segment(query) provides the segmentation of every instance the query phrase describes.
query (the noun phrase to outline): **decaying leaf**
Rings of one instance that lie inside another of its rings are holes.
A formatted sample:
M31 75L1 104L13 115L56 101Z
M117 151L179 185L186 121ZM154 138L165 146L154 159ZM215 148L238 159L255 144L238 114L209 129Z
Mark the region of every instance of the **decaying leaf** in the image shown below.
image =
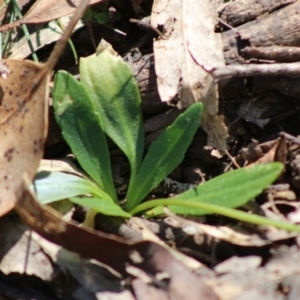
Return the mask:
M3 215L13 208L17 200L13 191L19 188L21 181L21 173L26 172L31 180L33 179L40 160L42 158L45 140L47 132L47 121L48 105L45 99L47 93L48 73L42 65L38 65L29 61L6 60L1 62L6 66L9 72L6 77L0 76L1 95L0 106L0 138L1 142L0 153L0 215Z
M229 271L221 274L209 276L205 273L203 276L204 281L215 291L220 300L239 299L282 299L286 298L291 299L297 299L299 294L299 264L300 258L298 249L291 248L289 249L285 246L278 249L273 257L261 266L253 268L253 264L249 265L244 271L232 265ZM288 297L280 294L278 287L283 287L285 291L287 291ZM246 264L249 258L245 257L239 259L239 264Z
M154 277L161 272L166 272L169 279L166 289L170 298L183 299L217 299L214 293L205 285L201 279L182 263L175 259L173 254L165 248L153 242L147 241L143 241L135 243L131 243L119 237L90 229L79 227L76 223L64 221L58 213L50 208L45 206L41 206L35 199L28 186L28 181L26 177L16 194L19 200L16 207L17 212L25 222L28 225L36 232L48 240L62 246L68 250L77 252L84 257L93 258L111 267L122 275L128 275L126 269L130 264L145 271Z
M23 273L29 275L33 275L47 281L51 280L52 273L54 272L53 266L48 254L44 253L38 243L34 240L30 240L31 236L30 231L26 225L16 216L12 217L8 215L0 219L0 225L1 229L0 238L1 247L0 252L0 271L5 274L14 273Z
M134 300L131 292L127 290L127 299L123 293L123 298L117 297L123 289L121 282L121 276L109 268L94 260L89 260L81 257L77 254L66 250L44 239L39 235L28 228L17 215L8 215L0 218L0 228L2 229L0 233L0 271L9 277L11 273L33 276L47 282L54 289L59 289L63 299L70 298L72 294L80 295L80 299L90 299L90 294L99 294L100 299L105 298L104 293L110 293L110 299L121 299ZM10 295L9 291L5 291L0 283L0 298L5 299L6 292ZM10 296L11 299L20 299L18 296L14 297ZM62 285L61 282L67 283ZM38 299L33 297L31 299Z
M163 221L173 227L178 228L182 228L183 233L184 231L188 236L193 236L196 244L198 239L198 241L203 241L203 236L209 236L217 240L225 241L235 245L246 246L261 247L270 244L275 241L286 240L293 237L297 235L297 233L290 233L283 230L279 230L274 228L269 228L260 232L258 231L254 234L252 230L248 230L240 226L214 226L193 221L186 219L174 214L167 209L165 209L165 213L169 216Z
M61 39L57 44L47 63L43 64L39 64L29 61L7 60L2 60L0 67L0 137L1 144L0 151L0 216L4 215L14 207L17 201L15 191L20 188L22 180L22 176L25 172L29 180L33 179L43 154L44 145L46 137L48 124L47 115L48 110L47 95L49 76L60 55L63 50L69 36L78 20L82 15L87 5L88 1L82 1L68 27L65 31Z
M206 70L207 66L218 66L220 67L225 65L222 49L222 44L220 36L214 32L214 28L217 21L217 12L216 1L165 1L155 0L153 6L151 20L152 25L159 28L163 27L164 38L160 38L154 42L155 66L159 93L162 101L169 101L178 96L179 100L178 106L183 107L187 107L193 103L200 101L204 103L203 127L208 135L208 145L222 150L226 149L227 129L221 116L217 115L218 111L218 92L212 76Z
M43 27L36 31L30 33L30 38L34 52L41 48L48 44L56 42L61 36L62 32L61 28L56 21L48 22L48 26ZM12 59L24 59L32 54L32 50L28 46L27 37L23 36L18 40L14 41L14 46L10 49L9 58ZM70 20L69 16L66 16L59 19L64 28L66 27ZM79 21L73 30L75 31L84 26L83 22Z
M30 24L41 23L51 21L73 13L78 5L80 4L81 0L58 0L60 1L54 0L51 1L47 0L37 0L31 8L23 18L12 23L6 24L0 27L0 32L6 31L13 28L17 27L23 24ZM89 4L93 4L98 3L104 0L91 0Z

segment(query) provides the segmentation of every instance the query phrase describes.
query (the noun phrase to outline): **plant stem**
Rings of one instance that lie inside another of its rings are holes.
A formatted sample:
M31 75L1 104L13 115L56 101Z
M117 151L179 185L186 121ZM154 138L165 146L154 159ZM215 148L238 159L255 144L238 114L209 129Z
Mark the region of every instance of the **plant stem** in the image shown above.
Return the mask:
M28 44L31 52L32 57L35 62L39 62L38 58L35 52L34 47L31 41L29 32L28 31L27 27L24 23L23 25L21 25L23 31ZM16 0L13 0L14 9L20 20L23 16L21 12L20 9Z
M72 41L70 37L68 40L68 43L70 47L73 54L75 60L75 64L77 65L79 61L76 49L75 48L73 41ZM57 21L56 21L58 25L61 29L63 32L65 29L64 25L61 20L62 19L57 19Z
M138 205L128 213L135 215L141 212L155 207L162 206L171 206L169 205L178 206L182 206L201 209L205 210L209 212L219 214L225 216L245 222L247 222L258 225L273 226L277 228L282 229L293 232L300 232L300 226L288 222L272 220L265 217L260 216L251 214L234 209L207 203L195 201L191 201L171 199L159 199L155 200L151 200Z

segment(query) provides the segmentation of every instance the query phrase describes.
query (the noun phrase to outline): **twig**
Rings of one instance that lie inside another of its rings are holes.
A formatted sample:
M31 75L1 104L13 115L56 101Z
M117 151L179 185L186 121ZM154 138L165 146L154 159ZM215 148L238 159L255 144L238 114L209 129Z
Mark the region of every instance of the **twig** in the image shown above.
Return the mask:
M292 77L300 76L300 62L294 63L269 64L253 65L235 65L218 68L205 67L206 71L208 71L216 80L223 79L228 79L234 77L262 76L269 75L283 75L287 76Z

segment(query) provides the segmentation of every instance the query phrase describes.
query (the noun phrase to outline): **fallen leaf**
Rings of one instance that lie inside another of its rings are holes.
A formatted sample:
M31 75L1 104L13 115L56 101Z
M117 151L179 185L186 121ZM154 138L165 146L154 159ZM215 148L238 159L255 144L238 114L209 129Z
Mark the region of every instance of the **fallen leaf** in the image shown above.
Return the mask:
M177 97L179 98L178 107L189 107L192 103L200 101L204 103L203 127L208 135L208 145L221 150L226 150L227 129L221 116L217 115L218 111L218 92L213 78L207 71L207 66L224 66L225 62L223 56L221 36L214 32L214 28L217 21L217 9L215 1L165 1L155 0L153 6L151 18L152 26L160 28L163 27L164 38L160 38L154 42L155 67L157 78L158 90L162 101L170 101Z
M103 293L111 293L111 299L114 299L123 289L121 282L122 277L111 269L94 260L89 260L81 257L77 254L66 250L44 239L39 235L28 228L17 215L10 214L0 219L0 225L1 229L0 238L0 271L4 274L8 276L13 273L18 273L24 275L33 276L47 282L54 289L59 289L63 299L68 298L67 295L80 295L80 299L90 299L90 295L98 293L100 299L104 299ZM115 298L133 300L133 296L129 297L131 293L127 291L128 298ZM3 289L1 285L0 294L1 299ZM61 282L65 282L62 286ZM16 296L15 299L20 299Z
M214 226L193 221L185 219L179 216L174 214L167 209L164 210L168 217L163 221L167 224L173 227L177 228L181 228L183 232L190 236L193 236L196 244L200 241L203 245L203 237L210 237L216 240L220 240L225 241L231 244L243 246L260 247L270 244L275 241L287 240L297 235L296 233L290 233L283 230L279 230L274 228L269 228L264 230L253 233L253 231L243 227L230 225L226 226Z
M260 266L262 262L262 258L258 256L254 256L240 257L234 256L229 259L215 266L214 271L220 274L225 273L230 273L233 269L235 273L246 273L247 271L251 271L256 269Z
M7 275L10 273L18 273L36 276L47 281L51 280L52 274L54 271L54 267L51 260L47 254L41 250L41 248L37 242L31 239L31 232L25 224L16 216L8 215L0 219L1 232L0 237L1 248L0 251L0 271Z
M40 205L35 199L28 186L29 180L25 178L20 189L16 191L16 195L19 200L16 207L18 213L26 224L39 234L46 239L67 249L78 253L84 257L93 258L111 267L122 275L128 275L126 270L130 264L154 276L158 275L162 272L166 272L170 278L167 282L165 287L168 292L169 297L173 299L218 299L215 295L192 270L188 268L174 257L174 253L156 243L149 241L143 241L135 243L131 243L119 237L109 234L78 226L75 222L71 222L64 221L58 213L49 207Z
M0 155L0 216L6 213L13 208L17 200L14 195L14 189L18 189L22 180L20 175L25 171L32 180L43 154L44 145L47 132L47 121L48 105L45 99L47 92L49 74L42 65L38 65L33 62L27 61L6 60L1 62L8 68L9 72L6 78L0 77L1 94L0 107L0 138L1 142Z
M62 31L61 27L58 25L56 21L48 22L48 26L40 28L36 31L30 33L30 38L34 51L36 51L44 46L55 42L61 37ZM10 50L9 57L11 59L23 59L31 55L33 51L28 47L28 43L27 39L28 37L23 36L18 40L14 40L13 46ZM69 22L70 18L68 15L59 19L64 28ZM75 31L84 26L83 22L79 21L73 30Z
M289 249L285 246L279 247L273 257L264 264L262 266L254 268L250 266L243 272L233 267L227 272L222 274L213 274L208 277L206 273L202 275L203 280L209 285L218 296L220 300L239 299L285 299L284 291L288 291L288 299L298 299L299 291L299 266L300 258L298 249L293 248ZM239 257L240 264L246 264L249 259L248 257ZM282 292L278 291L278 287L283 287L287 289Z
M32 228L36 232L46 239L67 249L67 250L74 251L85 257L88 257L96 259L110 266L119 272L124 274L124 264L120 263L125 261L129 255L129 249L126 241L113 235L96 232L90 229L79 227L73 222L68 222L64 221L59 213L50 207L42 206L37 202L29 189L24 182L18 191L16 191L16 195L19 200L16 207L18 213L26 224Z
M82 1L69 25L63 34L61 39L56 45L47 63L43 64L37 64L31 61L5 60L1 60L0 71L0 138L1 142L0 155L0 217L15 207L17 200L14 192L20 188L22 181L22 176L25 172L30 181L33 179L43 154L48 124L48 103L47 103L49 76L60 55L63 50L67 40L78 20L82 15L87 5L88 1Z
M282 162L284 165L287 159L287 142L284 136L283 136L279 139L278 139L268 152L264 153L262 157L259 158L259 159L252 163L247 165L247 167L263 163L267 163L277 161Z
M30 24L41 23L51 21L73 13L77 6L82 2L79 0L48 0L37 0L31 8L22 19L16 21L11 23L0 26L0 32L6 31L13 28L17 27L23 24ZM91 0L89 4L93 4L102 2L104 0Z

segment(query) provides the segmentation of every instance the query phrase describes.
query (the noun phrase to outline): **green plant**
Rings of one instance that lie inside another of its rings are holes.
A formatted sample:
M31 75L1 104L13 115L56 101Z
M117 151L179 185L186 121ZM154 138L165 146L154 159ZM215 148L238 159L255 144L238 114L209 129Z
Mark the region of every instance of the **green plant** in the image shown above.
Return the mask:
M109 14L107 5L105 3L102 5L102 9L99 13L99 11L95 11L93 8L89 7L86 11L84 16L87 21L94 21L100 24L105 24L108 22L109 18Z
M202 103L195 103L182 113L151 145L148 151L144 156L144 137L139 90L128 65L108 47L96 54L80 60L80 82L68 73L61 71L56 75L53 96L56 119L62 130L63 135L85 173L80 176L58 172L38 172L35 182L38 198L41 203L48 203L67 198L74 203L89 207L96 211L109 215L128 217L148 210L148 214L153 215L161 214L163 205L167 205L174 213L200 215L210 213L218 213L230 216L234 218L250 220L246 214L232 209L241 206L262 192L264 188L275 180L283 170L283 165L279 163L273 163L232 171L213 179L174 198L153 200L141 203L150 192L181 162L188 147L199 125L202 108ZM107 134L124 153L128 159L131 170L131 174L128 188L124 203L120 204L113 182L109 153L106 138Z

